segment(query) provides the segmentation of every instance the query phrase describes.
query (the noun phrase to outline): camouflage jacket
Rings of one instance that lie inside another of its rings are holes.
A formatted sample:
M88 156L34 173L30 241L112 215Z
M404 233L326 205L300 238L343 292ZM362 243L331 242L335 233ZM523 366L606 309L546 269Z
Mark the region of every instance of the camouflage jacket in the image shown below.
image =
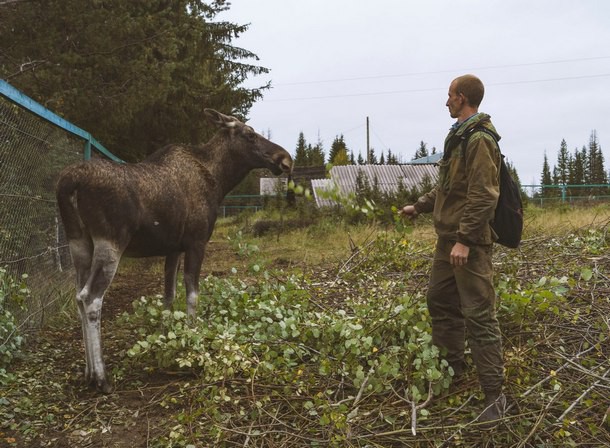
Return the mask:
M414 205L418 213L432 212L436 233L442 238L463 243L468 246L490 244L497 238L490 225L492 220L499 195L499 170L501 158L499 149L493 138L485 132L474 132L470 137L464 154L462 140L466 131L477 125L482 125L494 133L500 139L487 114L480 113L463 123L456 129L452 129L445 140L443 157L439 162L439 178L437 184L433 190L419 198Z

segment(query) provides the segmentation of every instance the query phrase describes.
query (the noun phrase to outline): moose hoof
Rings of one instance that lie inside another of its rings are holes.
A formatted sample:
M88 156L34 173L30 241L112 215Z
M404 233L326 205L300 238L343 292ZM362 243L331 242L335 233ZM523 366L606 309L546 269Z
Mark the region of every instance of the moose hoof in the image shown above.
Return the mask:
M112 393L113 389L112 385L107 381L105 380L98 380L96 381L90 381L88 384L90 389L104 394L108 394Z
M89 388L95 391L100 392L104 394L109 394L113 392L113 388L110 382L104 378L97 378L89 376L86 376L86 383Z
M109 394L113 392L113 388L111 384L109 382L105 381L101 384L98 384L97 389L104 394Z

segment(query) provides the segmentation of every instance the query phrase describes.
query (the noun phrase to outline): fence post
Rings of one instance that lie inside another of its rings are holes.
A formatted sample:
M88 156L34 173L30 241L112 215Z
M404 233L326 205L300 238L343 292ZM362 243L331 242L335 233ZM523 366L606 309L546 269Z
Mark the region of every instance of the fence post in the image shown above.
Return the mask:
M86 140L85 142L84 151L84 160L89 161L91 158L91 142L90 140Z

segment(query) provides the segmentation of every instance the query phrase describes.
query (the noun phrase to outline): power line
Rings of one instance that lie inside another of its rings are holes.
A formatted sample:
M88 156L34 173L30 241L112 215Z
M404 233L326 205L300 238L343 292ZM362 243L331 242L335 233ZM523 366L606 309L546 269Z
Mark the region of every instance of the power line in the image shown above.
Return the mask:
M358 97L384 95L394 94L417 93L436 91L446 90L446 87L433 87L435 88L399 90L357 93L319 96L300 97L273 99L265 100L268 102L286 102L291 101L314 100L331 99L353 97ZM488 83L487 86L500 86L505 85L528 84L549 82L575 80L601 78L610 76L610 73L605 73L603 74L587 75L568 77L550 78L535 80L511 81L492 83Z
M525 63L488 66L469 68L457 70L447 70L420 72L397 74L378 75L358 77L331 79L326 80L300 81L274 84L274 87L281 86L307 85L314 84L329 83L351 81L394 78L439 74L471 71L475 71L510 68L534 66L588 61L597 60L610 59L610 56L601 56L597 57L593 57L548 61Z

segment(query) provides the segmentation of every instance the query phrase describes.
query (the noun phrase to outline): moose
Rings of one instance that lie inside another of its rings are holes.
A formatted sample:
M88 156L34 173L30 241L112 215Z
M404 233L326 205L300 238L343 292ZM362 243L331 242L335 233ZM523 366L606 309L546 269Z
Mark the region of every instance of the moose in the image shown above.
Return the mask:
M220 128L207 144L199 145L171 144L156 151L139 163L125 164L103 160L85 161L68 166L59 173L56 192L58 206L76 273L76 300L82 327L86 359L85 378L88 385L104 393L111 393L112 387L107 377L102 351L101 328L101 314L104 295L114 277L121 257L165 256L164 273L164 304L170 307L175 297L179 260L184 253L184 278L188 316L195 316L198 296L199 278L206 245L212 233L221 201L253 168L268 168L275 175L292 172L292 158L286 150L265 138L237 119L211 109L204 109L204 115Z

